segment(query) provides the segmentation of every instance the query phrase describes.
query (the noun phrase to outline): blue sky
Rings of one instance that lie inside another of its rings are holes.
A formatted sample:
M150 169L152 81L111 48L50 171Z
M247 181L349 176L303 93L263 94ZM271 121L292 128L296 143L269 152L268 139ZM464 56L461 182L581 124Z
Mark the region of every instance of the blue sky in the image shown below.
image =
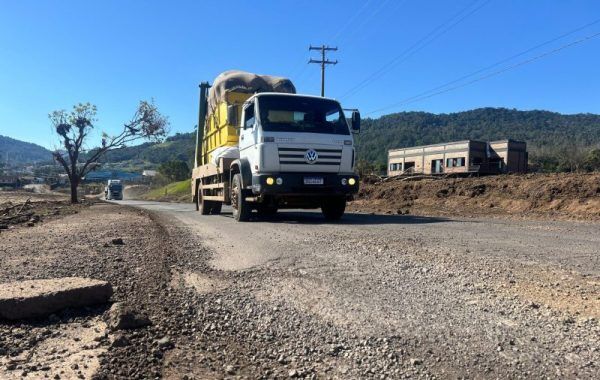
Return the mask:
M340 48L329 56L341 62L327 69L326 94L341 100L344 107L356 107L369 116L408 110L452 112L487 106L523 109L546 109L565 113L600 112L600 37L596 37L530 63L452 91L407 104L396 104L403 100L482 68L600 19L600 2L591 0L442 0L250 1L16 1L0 0L0 134L36 143L51 148L55 142L47 116L52 110L70 107L77 102L92 102L98 106L98 129L115 133L132 114L139 100L154 98L161 111L170 118L172 132L191 132L197 120L198 82L212 79L222 71L233 69L291 77L300 92L318 94L320 86L319 67L305 64L310 56L307 45L324 43ZM480 74L484 75L600 32L600 22ZM368 84L349 96L348 91L380 71Z

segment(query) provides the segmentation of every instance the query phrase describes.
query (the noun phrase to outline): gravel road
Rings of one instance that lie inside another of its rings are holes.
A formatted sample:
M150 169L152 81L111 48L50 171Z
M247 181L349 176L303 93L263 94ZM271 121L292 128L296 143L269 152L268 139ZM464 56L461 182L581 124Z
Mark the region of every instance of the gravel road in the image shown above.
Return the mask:
M326 352L331 368L324 373L335 377L381 375L468 376L472 377L567 376L593 377L599 363L600 271L600 224L496 220L455 220L423 217L350 214L340 223L325 223L318 212L284 212L273 220L238 224L229 215L200 217L190 205L138 202L129 201L131 205L154 211L191 231L210 252L209 269L220 274L219 292L230 295L232 301L257 302L275 307L272 324L285 326L278 332L291 338L275 343L282 356L296 358L289 368L311 373L318 357L302 354L302 346L309 351L317 347ZM235 338L247 341L248 336L242 334ZM318 366L317 374L325 370Z
M151 317L153 326L123 333L130 344L115 346L112 332L97 340L97 378L298 378L527 378L595 378L600 364L600 225L591 223L494 220L461 220L407 216L349 214L339 223L326 223L317 212L283 212L271 220L236 223L226 209L222 216L200 216L191 205L126 201L119 202L145 211L113 205L99 205L77 215L48 223L63 241L81 250L70 257L58 257L55 251L49 264L41 264L22 251L24 235L15 230L5 235L10 243L0 251L12 264L0 268L0 274L11 280L52 274L84 274L113 282L117 287L115 299L137 306ZM36 328L50 328L44 320L36 324L0 325L0 349L16 339L14 333L40 335ZM89 310L83 315L59 315L63 324L79 322L94 324L104 310ZM103 247L103 242L118 235L126 240L123 247ZM17 258L34 263L25 268ZM65 224L81 230L65 232ZM104 230L90 227L104 223ZM102 257L90 266L96 254ZM86 238L76 238L83 230ZM22 352L33 349L26 344Z

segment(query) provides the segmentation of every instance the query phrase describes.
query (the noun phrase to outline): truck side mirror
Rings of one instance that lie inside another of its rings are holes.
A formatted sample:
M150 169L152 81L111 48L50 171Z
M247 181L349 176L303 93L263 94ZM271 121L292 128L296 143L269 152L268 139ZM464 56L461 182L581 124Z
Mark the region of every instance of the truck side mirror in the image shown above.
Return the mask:
M352 131L356 133L360 132L360 125L361 121L360 112L355 110L355 111L352 112L351 121L351 125Z
M228 105L227 110L227 118L228 124L237 127L239 127L238 116L238 106L234 105Z

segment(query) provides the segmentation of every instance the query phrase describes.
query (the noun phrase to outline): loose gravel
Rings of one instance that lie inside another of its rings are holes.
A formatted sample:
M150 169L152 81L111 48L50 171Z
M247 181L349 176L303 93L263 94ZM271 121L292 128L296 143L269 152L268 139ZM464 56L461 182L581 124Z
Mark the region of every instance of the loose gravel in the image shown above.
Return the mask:
M0 378L42 377L50 372L54 378L191 378L524 378L595 378L600 360L600 290L597 261L583 271L562 261L523 261L513 253L478 254L469 243L444 244L443 236L434 237L400 224L365 227L356 223L321 225L311 219L280 218L270 223L250 223L246 226L282 252L267 262L239 270L224 270L215 265L216 253L197 228L168 213L153 213L100 203L79 213L32 228L14 229L2 235L0 277L8 281L67 276L83 276L112 282L115 292L113 300L148 318L151 325L125 329L109 329L110 306L64 311L43 319L0 324ZM79 347L87 356L73 364L75 352L62 352L56 343L80 336L92 337ZM211 223L227 222L220 231L232 227L227 217L214 217ZM251 247L259 243L249 240L236 243ZM199 217L195 214L185 214L186 220ZM119 237L123 244L112 244Z

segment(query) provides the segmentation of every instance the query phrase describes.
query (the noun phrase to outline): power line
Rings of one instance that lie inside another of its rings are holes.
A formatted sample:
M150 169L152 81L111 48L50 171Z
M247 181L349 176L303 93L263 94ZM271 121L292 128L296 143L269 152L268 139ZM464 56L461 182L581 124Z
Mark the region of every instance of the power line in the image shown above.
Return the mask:
M309 45L309 51L316 50L321 51L321 60L316 60L311 58L308 63L316 63L320 64L321 68L321 96L324 97L325 69L326 65L335 65L339 62L337 60L333 61L326 59L326 53L329 51L336 51L339 49L336 47L331 47L324 45L319 46L321 47L314 47Z
M366 9L371 2L373 0L367 0L363 5L363 6L359 8L357 12L353 15L343 27L339 29L337 33L332 37L331 41L336 41L343 31L345 31L357 18L362 12L362 11Z
M411 97L396 103L368 112L367 115L383 111L395 107L420 101L470 85L501 74L505 72L528 64L551 55L568 48L582 43L597 37L600 36L600 32L596 33L582 38L531 58L506 67L488 74L479 77L472 80L456 86L450 87L440 91L432 93L428 95L419 97Z
M483 72L531 52L552 43L571 35L596 24L600 23L600 18L594 21L551 39L520 52L509 57L496 62L495 63L480 69L456 79L410 97L403 100L405 101L420 97L448 86Z
M346 38L348 38L354 35L359 30L375 17L387 4L390 0L385 0L378 5L380 6L376 8L372 13L362 20L362 22L347 35Z
M438 26L423 37L404 50L397 56L385 64L376 71L340 96L340 100L353 95L370 84L375 80L379 78L391 70L398 64L406 60L446 33L461 22L488 4L492 0L487 0L464 15L473 5L479 2L479 0L475 0Z

